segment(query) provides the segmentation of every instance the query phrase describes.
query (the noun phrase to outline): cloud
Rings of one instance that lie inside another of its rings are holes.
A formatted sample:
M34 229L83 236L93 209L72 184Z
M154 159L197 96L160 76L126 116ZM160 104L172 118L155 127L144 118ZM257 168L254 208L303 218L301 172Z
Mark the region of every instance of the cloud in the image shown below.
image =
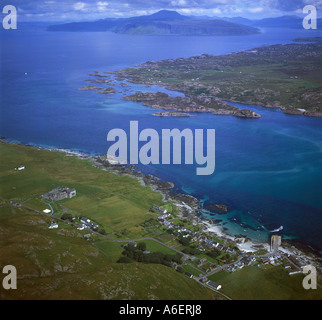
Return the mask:
M73 7L76 11L84 11L85 7L86 7L86 3L80 2L78 2L74 4Z
M280 10L281 11L287 12L301 10L307 5L312 5L321 10L322 8L322 1L320 0L268 0L264 2L268 7Z
M150 14L162 9L176 10L182 14L190 15L231 16L243 15L250 18L255 17L255 18L280 15L287 13L301 14L304 6L308 4L316 6L318 10L322 10L322 0L222 0L121 0L21 0L10 0L10 4L17 6L20 20L24 20L27 17L34 17L39 20L42 17L48 17L48 21L59 21L63 20L72 21L89 20L100 19L110 17L126 17L145 14Z
M108 10L109 3L108 2L104 2L101 1L97 2L97 7L98 11L103 12L107 12Z
M260 7L255 7L257 8L250 8L247 10L251 13L259 13L264 11L264 8Z

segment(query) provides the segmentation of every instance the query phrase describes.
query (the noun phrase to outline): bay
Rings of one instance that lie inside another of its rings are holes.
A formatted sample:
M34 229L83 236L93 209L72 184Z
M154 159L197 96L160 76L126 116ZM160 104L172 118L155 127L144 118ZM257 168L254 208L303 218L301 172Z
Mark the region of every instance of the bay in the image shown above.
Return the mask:
M260 241L267 241L271 230L284 225L283 236L297 239L319 251L322 243L322 191L321 160L322 134L321 129L322 119L287 115L278 110L265 109L258 106L247 106L247 108L259 112L263 118L254 120L204 114L191 118L167 118L151 117L154 110L136 103L121 100L122 96L139 91L167 91L154 86L147 88L143 85L113 86L119 91L109 99L95 92L77 90L88 84L89 73L111 71L148 61L191 56L206 53L219 55L265 45L290 43L294 37L318 35L314 30L290 30L268 29L257 35L234 37L133 36L108 33L28 32L18 29L17 31L1 32L0 81L1 86L0 99L1 104L0 135L12 141L55 148L62 148L92 154L105 154L107 150L106 134L113 128L121 128L128 132L130 121L138 121L141 129L153 128L159 132L165 128L216 129L216 170L212 176L196 176L194 165L158 165L140 166L140 170L174 182L180 191L186 192L199 198L206 208L209 203L223 203L229 206L229 214L225 216L215 214L204 209L201 213L204 218L221 220L221 225L231 234L242 234ZM173 96L181 93L167 92Z

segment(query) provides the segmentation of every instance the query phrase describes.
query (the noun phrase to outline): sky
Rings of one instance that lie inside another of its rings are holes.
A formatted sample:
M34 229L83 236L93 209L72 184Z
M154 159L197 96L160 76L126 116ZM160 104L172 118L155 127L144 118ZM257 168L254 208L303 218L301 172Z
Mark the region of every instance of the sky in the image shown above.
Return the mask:
M307 5L312 5L316 7L319 16L321 16L322 10L322 0L258 0L254 1L248 0L103 0L99 1L95 0L6 0L1 2L2 8L6 5L14 5L17 10L19 21L48 21L52 22L83 21L89 21L112 17L119 18L151 14L163 9L174 10L184 15L190 15L199 16L206 15L212 17L235 17L239 16L251 19L257 19L287 15L298 15L304 17L303 8Z

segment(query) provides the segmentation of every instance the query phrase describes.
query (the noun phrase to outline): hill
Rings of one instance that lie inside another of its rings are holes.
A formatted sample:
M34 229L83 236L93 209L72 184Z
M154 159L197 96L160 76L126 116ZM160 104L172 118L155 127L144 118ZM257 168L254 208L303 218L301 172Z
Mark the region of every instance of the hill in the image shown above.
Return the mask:
M6 143L0 140L0 152L3 160L0 165L1 188L0 197L0 266L13 265L17 268L17 290L4 290L0 287L0 300L92 300L150 300L154 299L169 300L186 300L213 299L220 296L194 280L168 266L157 263L149 264L136 262L128 263L117 263L123 252L122 245L131 240L121 240L133 236L142 236L144 222L152 218L156 219L155 215L148 210L152 205L161 203L161 195L142 185L133 178L118 175L93 167L89 160L65 155L65 153L39 149L33 147ZM51 202L52 214L45 214L42 210L49 207L41 195L60 185L68 185L76 188L77 194L74 198ZM99 233L88 229L77 229L75 223L83 215L99 223L109 234L118 239L113 241ZM174 251L150 239L146 244L150 252L175 253ZM17 163L23 163L26 167L23 171L13 170ZM59 226L55 229L47 228L53 221ZM74 216L72 220L64 218L64 214Z
M219 36L255 34L259 32L256 28L240 24L219 19L204 19L196 17L189 17L181 15L175 11L162 10L151 15L128 18L115 19L109 18L91 22L75 22L57 25L52 25L47 28L48 31L71 31L75 32L90 31L104 32L107 31L124 34L144 34L167 35L206 35Z
M252 27L259 28L278 28L299 29L303 29L303 24L302 26L303 18L298 16L293 16L285 15L287 16L283 16L271 18L267 18L256 20L251 20L244 18L240 17L226 18L222 18L225 20L233 23L237 23ZM318 18L320 19L317 19L317 23L318 27L322 24L322 19Z

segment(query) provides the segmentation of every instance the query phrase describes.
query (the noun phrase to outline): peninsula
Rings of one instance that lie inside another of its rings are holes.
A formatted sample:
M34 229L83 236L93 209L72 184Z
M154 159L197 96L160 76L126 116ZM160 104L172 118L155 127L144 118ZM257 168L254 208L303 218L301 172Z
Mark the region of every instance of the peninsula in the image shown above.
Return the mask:
M116 71L117 80L126 80L133 83L149 85L156 85L184 93L185 97L171 97L164 93L138 93L124 97L123 99L140 102L150 107L181 112L208 112L221 115L233 115L241 117L260 118L258 114L248 110L242 110L228 104L229 101L246 104L258 105L270 108L279 108L284 112L290 114L321 117L322 113L322 106L320 102L322 98L322 42L312 38L316 42L303 44L298 43L283 45L271 45L235 53L218 56L207 54L187 58L169 59L156 62L150 61L141 64L133 68L128 68Z

